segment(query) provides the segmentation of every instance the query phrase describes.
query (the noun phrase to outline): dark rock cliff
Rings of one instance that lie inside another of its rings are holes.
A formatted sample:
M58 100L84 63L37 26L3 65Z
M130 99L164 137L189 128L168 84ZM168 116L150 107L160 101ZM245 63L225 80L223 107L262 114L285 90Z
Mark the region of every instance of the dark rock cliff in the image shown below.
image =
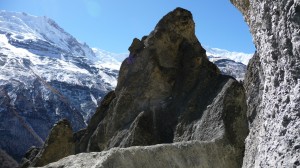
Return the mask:
M243 167L295 167L300 166L300 138L299 134L300 122L300 43L300 2L296 0L231 0L235 6L241 10L249 26L253 37L257 52L248 67L248 71L245 80L245 85L248 107L248 115L250 127L250 132L246 142L246 150L244 160Z

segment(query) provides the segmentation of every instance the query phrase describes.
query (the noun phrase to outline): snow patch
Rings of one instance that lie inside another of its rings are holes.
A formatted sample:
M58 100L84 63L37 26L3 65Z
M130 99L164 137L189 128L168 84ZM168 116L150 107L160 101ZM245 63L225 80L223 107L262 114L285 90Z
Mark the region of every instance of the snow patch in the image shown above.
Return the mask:
M98 105L96 98L91 94L90 95L91 99L96 106Z
M252 53L248 54L250 53L234 52L223 49L216 48L212 48L204 46L204 47L206 50L206 51L207 56L212 56L216 57L227 58L235 61L236 62L240 62L246 65L247 65L250 59L251 59L253 55Z

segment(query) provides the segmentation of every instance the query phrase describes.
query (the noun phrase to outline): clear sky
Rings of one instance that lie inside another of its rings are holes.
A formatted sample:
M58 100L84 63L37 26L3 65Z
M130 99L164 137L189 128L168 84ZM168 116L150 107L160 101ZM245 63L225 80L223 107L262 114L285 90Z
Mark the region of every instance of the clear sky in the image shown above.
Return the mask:
M252 40L248 27L239 11L231 4L229 0L135 0L0 0L0 10L23 12L38 16L46 16L56 21L64 30L72 35L82 42L86 42L91 47L97 47L111 52L120 53L126 52L134 37L141 38L145 35L148 35L154 28L156 24L163 16L177 7L182 7L192 12L196 26L196 34L200 42L206 46L248 53L253 53L255 49Z

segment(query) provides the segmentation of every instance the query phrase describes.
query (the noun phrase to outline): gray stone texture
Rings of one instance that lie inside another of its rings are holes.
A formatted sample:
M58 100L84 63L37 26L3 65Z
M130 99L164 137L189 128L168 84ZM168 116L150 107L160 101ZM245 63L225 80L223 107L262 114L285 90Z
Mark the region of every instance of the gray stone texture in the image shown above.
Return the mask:
M239 8L243 14L252 34L257 51L257 53L249 64L248 71L245 80L245 84L248 107L248 113L250 128L250 133L246 140L246 150L244 160L243 167L295 167L300 166L300 74L300 0L231 0L231 2Z

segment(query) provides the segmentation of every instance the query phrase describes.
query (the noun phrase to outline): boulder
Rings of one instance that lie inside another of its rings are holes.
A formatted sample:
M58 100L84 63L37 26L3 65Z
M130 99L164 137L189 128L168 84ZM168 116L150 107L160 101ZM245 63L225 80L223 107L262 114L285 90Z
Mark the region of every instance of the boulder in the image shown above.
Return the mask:
M73 133L72 128L69 122L65 119L59 121L55 124L51 130L49 135L46 140L44 145L41 149L31 148L27 153L23 159L22 158L23 162L22 167L34 167L43 166L52 162L54 162L60 159L70 155L75 154L75 144L73 138Z

